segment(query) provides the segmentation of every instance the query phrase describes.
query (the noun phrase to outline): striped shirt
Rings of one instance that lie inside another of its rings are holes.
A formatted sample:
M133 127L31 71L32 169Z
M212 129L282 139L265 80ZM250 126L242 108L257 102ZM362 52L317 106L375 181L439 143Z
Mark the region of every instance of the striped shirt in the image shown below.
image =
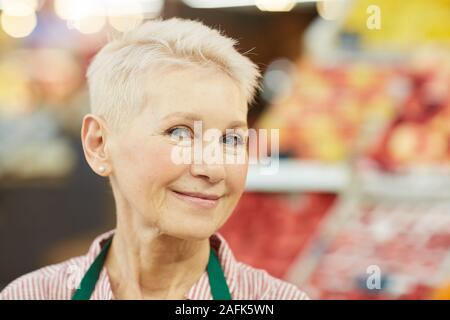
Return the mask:
M83 276L101 250L102 246L113 235L114 229L97 237L91 245L86 255L73 258L58 264L47 266L18 278L6 287L0 294L0 300L70 300ZM217 233L210 237L210 245L217 253L233 300L307 300L308 296L294 285L272 276L262 269L257 269L236 260L227 242L220 234ZM212 300L212 296L207 272L205 271L194 285L185 293L185 298L189 300ZM103 267L90 300L110 300L114 298L106 268Z

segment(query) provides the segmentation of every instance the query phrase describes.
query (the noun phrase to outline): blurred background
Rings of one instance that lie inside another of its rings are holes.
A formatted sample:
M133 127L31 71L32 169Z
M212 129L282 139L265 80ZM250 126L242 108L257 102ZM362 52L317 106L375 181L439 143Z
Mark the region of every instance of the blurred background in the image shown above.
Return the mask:
M249 123L253 128L280 129L280 167L277 175L261 175L257 167L250 167L245 193L231 218L220 231L229 242L238 259L298 285L314 299L450 299L450 0L334 0L324 1L256 0L0 0L0 289L19 276L43 266L85 253L94 236L115 227L113 198L106 182L91 172L84 160L79 137L81 120L89 105L84 75L90 59L106 42L110 35L132 29L144 20L176 16L200 20L239 40L238 48L260 66L263 72L263 88L249 114Z

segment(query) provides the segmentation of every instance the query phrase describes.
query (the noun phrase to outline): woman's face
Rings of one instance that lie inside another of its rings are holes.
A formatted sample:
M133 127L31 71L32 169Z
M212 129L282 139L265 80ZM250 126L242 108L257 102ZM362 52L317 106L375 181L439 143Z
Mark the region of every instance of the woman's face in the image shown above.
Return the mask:
M248 165L246 135L239 131L247 131L247 103L237 86L226 74L211 69L189 67L167 72L157 80L149 80L146 86L151 93L148 104L139 115L132 120L126 129L114 135L108 145L109 161L111 168L110 178L116 201L119 219L130 219L144 226L155 226L161 233L185 239L203 239L208 237L223 225L234 209L244 189ZM203 144L200 150L219 146L224 154L243 153L246 159L240 163L208 163L204 160L197 162L181 164L174 160L174 150L191 151L194 155L194 144L201 140ZM194 136L194 121L201 121L203 135ZM217 138L205 140L205 134L210 128L221 134ZM243 129L230 133L225 129Z

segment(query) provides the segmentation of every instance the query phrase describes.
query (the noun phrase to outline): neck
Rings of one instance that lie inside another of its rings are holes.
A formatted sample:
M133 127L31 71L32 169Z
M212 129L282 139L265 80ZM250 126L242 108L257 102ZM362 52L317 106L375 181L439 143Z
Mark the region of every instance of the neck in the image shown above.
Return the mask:
M137 229L128 224L121 224L119 219L116 230L105 264L109 275L112 290L116 299L182 299L195 282L199 279L206 269L209 257L210 246L209 239L199 240L189 240L181 239L162 234L157 229L148 227Z

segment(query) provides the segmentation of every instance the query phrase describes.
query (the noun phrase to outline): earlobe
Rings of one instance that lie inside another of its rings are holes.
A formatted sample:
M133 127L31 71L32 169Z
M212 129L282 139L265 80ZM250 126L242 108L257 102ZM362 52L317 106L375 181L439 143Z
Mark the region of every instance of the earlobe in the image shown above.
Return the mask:
M89 114L84 117L81 132L81 137L84 153L86 160L94 172L102 176L106 176L109 175L108 155L106 151L106 126L104 120L95 115Z

